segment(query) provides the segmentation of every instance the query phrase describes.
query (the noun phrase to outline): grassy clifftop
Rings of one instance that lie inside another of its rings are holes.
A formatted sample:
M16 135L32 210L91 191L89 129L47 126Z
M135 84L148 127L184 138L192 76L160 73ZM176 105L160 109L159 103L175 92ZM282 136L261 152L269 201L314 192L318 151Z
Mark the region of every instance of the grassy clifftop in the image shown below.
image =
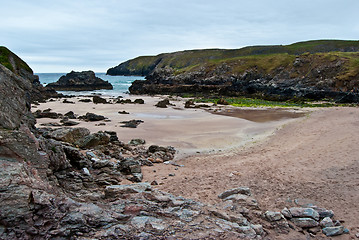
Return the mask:
M331 40L318 40L314 41L300 42L288 45L256 46L245 47L240 49L216 49L192 50L160 54L156 56L142 56L125 62L108 70L106 74L113 75L148 75L154 69L157 67L161 68L167 66L180 71L184 71L208 62L220 61L232 59L240 57L262 55L274 55L282 58L281 54L292 55L299 55L305 53L310 53L343 52L359 52L359 41Z
M3 46L0 46L0 64L1 64L13 72L19 75L21 75L25 73L25 72L28 74L33 74L33 72L26 62L25 62L15 54L12 52L7 48Z

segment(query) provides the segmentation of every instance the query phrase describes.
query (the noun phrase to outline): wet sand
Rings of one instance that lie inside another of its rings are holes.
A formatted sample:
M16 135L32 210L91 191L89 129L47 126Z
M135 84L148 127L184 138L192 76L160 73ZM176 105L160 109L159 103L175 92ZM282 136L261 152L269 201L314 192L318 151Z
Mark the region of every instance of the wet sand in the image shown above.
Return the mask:
M111 121L87 122L75 120L80 123L77 127L86 127L92 132L96 132L102 130L116 131L120 140L126 142L136 138L146 139L147 145L154 144L175 147L178 151L176 155L176 160L193 154L223 151L245 145L251 142L256 142L272 134L278 128L292 119L288 118L284 118L274 121L257 122L239 118L230 117L225 115L212 114L205 110L201 109L184 109L184 99L170 100L173 105L166 108L160 108L153 106L164 97L133 96L128 97L133 100L139 98L144 98L145 104L98 104L78 102L82 98L76 97L67 100L75 102L75 104L62 103L62 100L42 104L32 111L50 108L55 112L64 114L69 111L73 111L78 116L83 115L89 112L102 115L108 118ZM145 121L135 129L121 127L121 121L128 121L133 119ZM60 120L49 119L37 119L39 128L43 123L56 122ZM217 106L217 111L229 112L225 109L233 110L230 106L224 106L219 108ZM125 111L131 114L119 114L118 111ZM258 111L253 110L248 116L253 115ZM273 116L274 114L273 110L269 110ZM283 114L279 109L277 114ZM262 108L259 112L265 112Z

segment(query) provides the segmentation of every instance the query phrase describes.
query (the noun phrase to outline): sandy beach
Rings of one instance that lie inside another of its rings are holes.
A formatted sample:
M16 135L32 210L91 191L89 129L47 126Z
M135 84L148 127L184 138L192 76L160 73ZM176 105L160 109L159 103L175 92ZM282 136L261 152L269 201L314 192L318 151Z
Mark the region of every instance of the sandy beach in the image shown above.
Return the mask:
M359 219L358 215L359 203L359 151L356 145L359 141L359 108L349 108L343 107L302 110L303 116L296 119L285 114L281 117L272 117L265 121L257 121L240 118L234 114L214 114L202 109L185 109L183 100L170 100L174 105L167 108L158 108L153 106L163 97L130 96L131 100L143 98L146 104L98 104L78 102L79 98L68 99L76 104L67 104L57 101L41 104L32 110L51 108L54 112L63 113L71 111L78 115L84 115L87 111L103 115L110 120L99 126L99 122L81 122L76 126L89 128L93 132L104 130L116 131L120 140L126 142L134 138L144 138L148 145L152 144L176 147L177 153L175 161L180 167L169 164L157 164L151 167L143 167L144 181L151 182L155 180L160 184L156 188L175 194L213 204L219 201L217 195L224 190L241 186L247 186L251 188L262 209L279 210L286 206L293 206L295 201L312 203L333 210L337 216L350 231L350 235L339 236L334 239L351 239L359 230ZM137 128L122 128L119 122L133 119L144 120ZM43 123L57 122L57 120L43 118L37 120L39 128ZM233 112L232 107L222 107L221 111ZM131 114L119 114L118 111L126 111Z

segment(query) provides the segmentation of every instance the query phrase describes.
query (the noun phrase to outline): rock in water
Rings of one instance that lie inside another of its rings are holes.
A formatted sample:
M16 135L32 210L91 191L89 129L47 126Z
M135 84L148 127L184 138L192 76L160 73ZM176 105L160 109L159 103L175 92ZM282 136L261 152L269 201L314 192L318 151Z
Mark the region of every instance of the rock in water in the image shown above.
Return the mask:
M54 90L67 91L89 91L103 89L113 89L113 86L107 81L105 81L100 78L96 77L94 72L92 71L87 71L77 72L73 71L61 77L60 78L57 82L48 84L47 87L50 87L56 89Z

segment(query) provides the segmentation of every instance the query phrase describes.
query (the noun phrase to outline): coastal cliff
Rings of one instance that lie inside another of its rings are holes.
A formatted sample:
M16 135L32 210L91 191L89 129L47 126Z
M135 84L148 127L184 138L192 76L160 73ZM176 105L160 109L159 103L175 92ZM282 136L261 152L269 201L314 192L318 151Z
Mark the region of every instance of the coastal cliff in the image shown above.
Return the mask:
M261 98L272 100L307 99L315 100L332 99L338 102L359 102L357 91L359 76L359 41L322 40L297 43L284 46L264 46L248 47L236 50L218 50L220 49L186 51L160 55L153 57L140 57L126 62L114 68L108 70L108 74L119 73L124 73L125 70L135 74L147 73L145 81L135 81L129 89L132 94L197 94L229 96L243 96Z
M26 62L25 62L14 53L4 46L0 46L0 64L16 75L28 80L32 86L28 91L29 97L31 102L38 101L43 101L51 97L56 97L61 96L53 89L42 86L37 75L34 75L33 71Z

